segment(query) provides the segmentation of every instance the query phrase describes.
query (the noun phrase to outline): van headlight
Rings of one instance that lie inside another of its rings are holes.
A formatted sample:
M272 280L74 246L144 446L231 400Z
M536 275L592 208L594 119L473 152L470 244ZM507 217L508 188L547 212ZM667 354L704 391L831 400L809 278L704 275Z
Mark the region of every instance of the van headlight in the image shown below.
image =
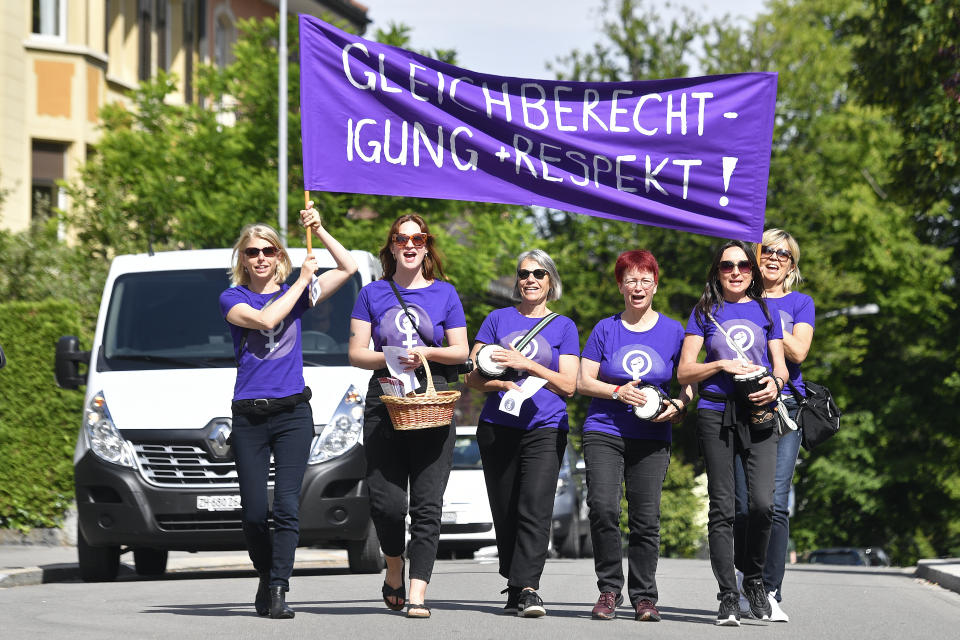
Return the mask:
M355 386L350 385L328 423L323 428L321 432L313 438L308 464L316 464L336 458L353 448L360 440L362 436L364 404L364 399Z
M105 461L115 464L128 467L135 467L135 456L131 444L125 440L116 428L108 409L102 392L98 392L90 400L85 410L84 431L89 448L99 457Z

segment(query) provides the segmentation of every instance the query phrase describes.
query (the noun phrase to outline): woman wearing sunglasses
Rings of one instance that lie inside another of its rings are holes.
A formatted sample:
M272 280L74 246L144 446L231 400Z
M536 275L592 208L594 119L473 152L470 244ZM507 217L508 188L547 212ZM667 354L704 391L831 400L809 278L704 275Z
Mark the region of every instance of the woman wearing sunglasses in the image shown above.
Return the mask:
M349 354L351 365L374 371L368 388L364 416L364 447L367 465L366 476L370 497L371 514L388 567L381 593L386 607L397 612L407 606L406 616L426 619L432 614L425 602L425 593L432 574L439 538L443 495L452 464L455 429L454 425L412 430L394 430L386 407L380 399L383 392L377 378L389 376L384 347L399 347L405 350L399 362L407 371L416 370L421 394L427 385L419 354L423 353L430 364L436 390L449 388L443 372L467 359L468 347L464 310L454 286L445 281L439 251L425 221L418 215L403 215L393 223L379 255L384 277L363 287L352 312ZM404 584L404 550L409 560L409 602ZM405 545L405 523L409 502L410 542Z
M628 596L637 621L660 621L656 575L660 541L660 502L663 483L670 460L672 433L671 423L680 423L693 396L692 386L682 387L679 399L668 396L684 335L682 324L653 310L653 300L658 288L659 266L653 254L643 249L621 253L613 269L624 304L624 310L598 322L584 346L578 380L579 394L592 397L583 426L583 447L587 470L587 485L595 568L600 596L591 613L594 619L606 620L616 618L616 609L623 599L623 554L619 524L621 487L625 482L628 510Z
M560 299L563 287L553 260L542 250L535 249L519 255L514 293L520 304L495 310L486 317L477 335L472 354L473 359L484 345L499 345L490 358L507 372L502 377L488 378L476 369L467 378L467 385L487 393L476 433L496 534L500 575L507 579L507 602L503 612L524 617L540 617L547 612L537 592L548 550L550 527L560 465L566 445L568 426L566 399L574 395L579 364L579 339L574 321L558 314L535 334L520 351L515 346L551 313L546 303Z
M301 342L301 317L311 304L309 289L318 264L314 255L308 254L293 285L284 283L293 268L275 230L264 224L250 224L243 229L233 249L232 286L220 295L220 306L231 331L238 368L233 399L232 441L241 496L243 529L248 552L260 579L254 605L258 615L274 618L294 618L294 612L285 602L299 537L299 496L314 431L309 388L305 388ZM338 265L318 276L319 300L327 299L358 270L352 255L324 229L312 202L301 213L302 223L318 237ZM276 462L272 509L268 507L268 477L271 454ZM273 519L272 537L267 516L271 511Z
M740 564L744 574L743 588L755 618L769 619L771 612L762 577L772 519L775 469L777 457L778 425L774 415L774 402L788 374L785 364L781 323L773 319L763 297L763 279L756 258L743 241L728 241L719 248L709 269L705 289L689 318L685 331L677 377L681 385L699 383L698 441L706 466L709 499L708 534L711 564L718 583L720 605L716 625L740 626L739 598L734 558L735 460L738 454L743 460L748 490L748 513ZM743 390L735 384L738 379L748 380L760 371L764 373L753 381L753 389ZM696 360L704 347L707 355L702 363Z
M793 389L805 397L805 389L800 368L811 347L815 321L815 306L811 297L793 289L802 280L798 266L800 255L799 245L789 233L778 228L765 231L757 251L763 282L765 299L775 320L779 318L783 332L783 348L790 382L782 391L784 404L791 419L795 421L798 405ZM802 431L786 429L781 434L777 448L773 517L763 574L764 590L771 605L771 621L789 622L789 618L780 606L782 581L785 573L785 561L789 536L789 496L802 437ZM742 462L738 457L736 464L736 515L735 526L738 567L741 556L739 552L748 520L747 484ZM741 612L750 607L741 597ZM742 581L742 571L738 570L738 581Z

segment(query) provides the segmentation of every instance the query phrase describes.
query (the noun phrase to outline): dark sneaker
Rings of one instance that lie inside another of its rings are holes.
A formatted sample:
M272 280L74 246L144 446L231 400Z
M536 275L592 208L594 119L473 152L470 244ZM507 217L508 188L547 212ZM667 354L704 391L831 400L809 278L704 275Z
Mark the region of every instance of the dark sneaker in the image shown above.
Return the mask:
M772 610L761 578L752 578L754 579L744 580L744 593L749 603L751 612L754 617L760 620L770 620Z
M643 599L636 603L636 609L635 620L640 621L646 621L659 622L661 619L659 612L652 601L645 599Z
M596 604L592 610L592 615L593 619L606 620L613 620L616 616L616 608L623 602L623 598L622 594L615 594L612 592L602 592L599 597Z
M740 626L739 597L738 592L730 591L718 595L717 597L720 602L719 612L715 624L718 626Z
M525 589L520 592L517 613L518 616L531 618L544 616L546 612L543 602L535 590L529 589Z
M509 586L500 593L507 593L507 600L503 610L504 614L517 615L520 593L521 589L518 587Z

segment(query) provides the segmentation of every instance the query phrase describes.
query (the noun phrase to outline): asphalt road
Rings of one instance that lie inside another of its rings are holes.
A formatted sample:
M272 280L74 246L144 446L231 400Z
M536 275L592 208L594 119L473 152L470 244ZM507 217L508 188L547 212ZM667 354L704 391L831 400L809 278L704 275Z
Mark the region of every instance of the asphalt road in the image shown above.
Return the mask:
M298 611L294 620L271 620L255 616L251 603L257 584L252 572L215 570L179 572L151 581L127 575L113 583L64 582L0 589L0 638L86 639L135 638L185 639L248 638L523 638L529 640L624 638L655 634L657 638L772 637L780 639L852 639L955 638L960 624L960 595L913 577L904 570L799 566L788 568L783 607L791 617L790 623L768 623L746 620L740 629L713 627L717 607L716 586L707 561L664 559L660 564L658 579L663 623L637 623L625 607L615 621L591 621L590 610L597 596L592 560L549 560L540 589L549 613L542 619L521 619L500 614L504 596L498 593L505 585L494 564L467 560L438 561L428 595L434 613L431 620L414 620L386 610L380 598L381 575L349 575L344 567L297 569L287 601Z

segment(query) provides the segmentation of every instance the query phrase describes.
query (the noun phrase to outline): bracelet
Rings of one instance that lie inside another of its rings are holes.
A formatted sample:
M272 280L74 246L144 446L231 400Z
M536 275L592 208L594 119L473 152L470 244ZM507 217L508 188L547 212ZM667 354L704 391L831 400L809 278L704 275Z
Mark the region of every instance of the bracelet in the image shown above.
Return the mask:
M781 392L784 387L784 381L780 378L776 376L774 376L774 380L777 387L778 394Z

